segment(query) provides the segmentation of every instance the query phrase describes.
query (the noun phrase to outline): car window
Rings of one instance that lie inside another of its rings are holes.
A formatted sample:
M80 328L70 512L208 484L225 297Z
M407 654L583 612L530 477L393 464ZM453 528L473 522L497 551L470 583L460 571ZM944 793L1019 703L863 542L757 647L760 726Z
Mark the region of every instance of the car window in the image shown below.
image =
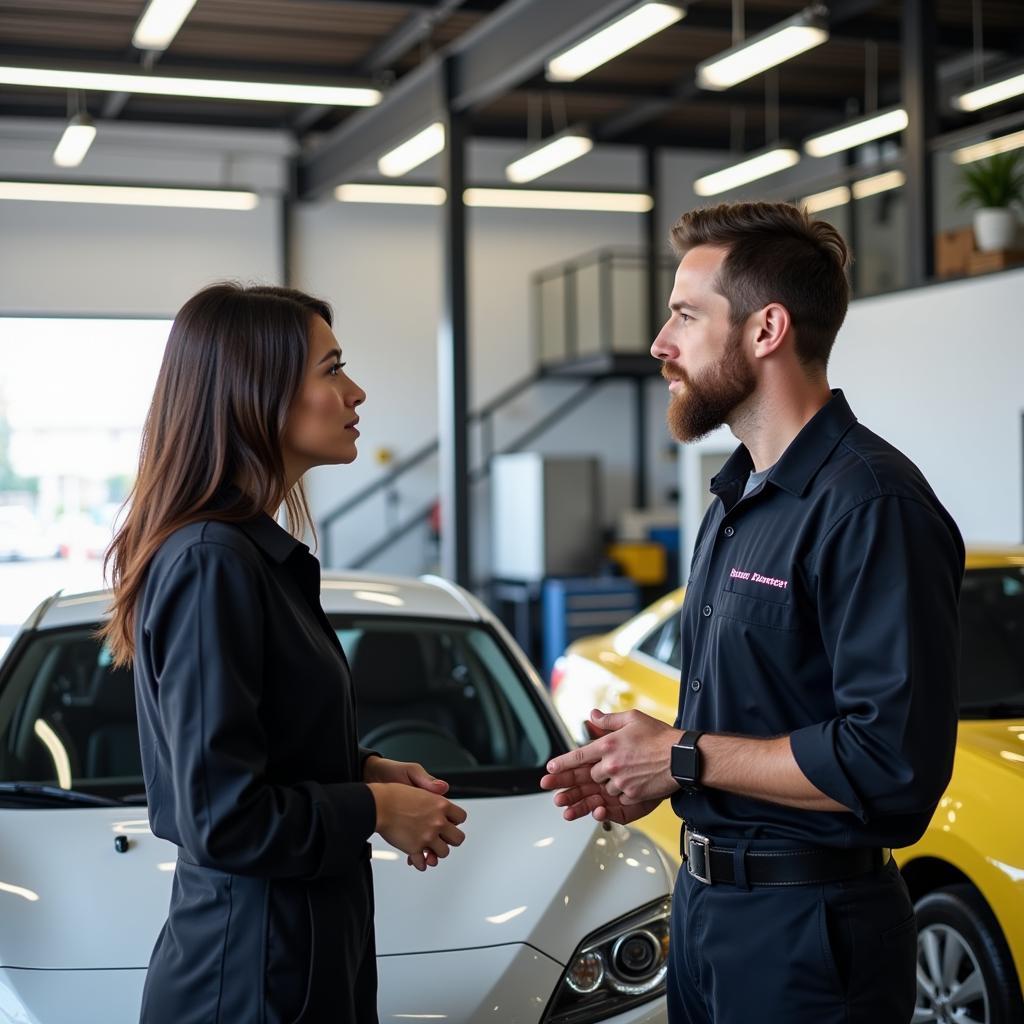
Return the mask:
M535 787L546 761L564 748L547 713L507 651L487 628L475 625L370 617L333 620L353 668L362 741L385 756L422 762L428 769L508 791ZM129 670L113 668L109 652L95 637L96 623L81 628L43 632L25 637L6 664L0 694L0 782L27 782L122 799L139 797L144 789L136 717L133 677Z
M389 757L422 762L433 771L471 775L482 770L542 769L553 752L552 735L545 715L507 654L488 630L475 625L373 617L357 619L330 616L351 664L356 691L361 743Z
M23 781L84 790L118 798L143 790L132 673L112 666L110 654L94 636L95 625L77 629L46 632L30 637L25 647L13 654L13 671L5 673L6 681L0 693L0 782Z
M994 569L969 570L965 575L961 596L961 630L962 652L961 677L961 712L966 717L1016 717L1024 715L1024 566Z
M637 650L660 662L667 667L679 672L681 665L680 636L680 616L676 611L662 625L654 630L638 645Z

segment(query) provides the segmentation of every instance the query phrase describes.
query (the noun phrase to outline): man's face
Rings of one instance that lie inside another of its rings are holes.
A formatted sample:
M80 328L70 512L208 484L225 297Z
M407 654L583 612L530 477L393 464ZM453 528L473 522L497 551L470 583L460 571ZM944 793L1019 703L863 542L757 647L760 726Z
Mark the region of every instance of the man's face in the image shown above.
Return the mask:
M744 346L743 327L731 324L729 301L714 288L717 275L728 251L720 247L698 246L685 254L677 270L669 302L671 314L652 345L651 354L662 362L662 375L668 380L671 394L668 416L669 431L682 443L697 440L728 421L733 411L753 393L757 385L756 375Z

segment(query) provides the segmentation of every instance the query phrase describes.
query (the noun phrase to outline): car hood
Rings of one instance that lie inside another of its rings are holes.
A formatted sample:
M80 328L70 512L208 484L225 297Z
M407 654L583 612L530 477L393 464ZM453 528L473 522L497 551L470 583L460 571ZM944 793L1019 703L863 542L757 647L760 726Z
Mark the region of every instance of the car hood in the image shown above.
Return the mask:
M526 943L564 965L586 934L671 891L672 870L653 842L641 833L619 826L604 827L590 820L567 823L546 794L458 801L467 809L466 843L436 868L421 874L408 866L403 856L373 837L377 954L397 955ZM176 849L150 833L144 810L108 808L0 810L0 967L84 969L145 967L167 911ZM131 842L127 853L116 852L114 838L126 834Z
M961 749L978 754L1017 775L1024 775L1024 719L1000 720L961 720L958 729L958 745Z

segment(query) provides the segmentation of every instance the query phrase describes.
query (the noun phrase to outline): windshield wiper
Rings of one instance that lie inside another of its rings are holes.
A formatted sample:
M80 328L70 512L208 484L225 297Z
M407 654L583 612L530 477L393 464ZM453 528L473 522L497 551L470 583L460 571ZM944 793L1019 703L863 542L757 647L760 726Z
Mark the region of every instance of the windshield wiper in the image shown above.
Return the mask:
M0 787L0 801L5 797L13 797L30 801L65 803L92 806L121 806L121 801L80 791L53 786L20 782L1 782Z
M1024 717L1024 702L994 702L992 703L970 703L961 705L960 711L961 717L980 718L1009 718Z

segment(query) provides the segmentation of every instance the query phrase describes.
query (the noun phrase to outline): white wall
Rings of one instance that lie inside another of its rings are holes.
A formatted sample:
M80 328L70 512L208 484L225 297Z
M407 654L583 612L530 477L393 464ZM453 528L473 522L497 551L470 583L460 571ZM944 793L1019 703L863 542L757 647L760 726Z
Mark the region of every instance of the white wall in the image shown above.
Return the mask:
M1024 410L1024 332L1019 328L1024 269L987 278L960 281L854 301L835 345L829 375L832 386L842 388L859 420L900 449L918 465L959 526L968 543L1020 543L1022 538L1022 414ZM684 550L691 546L707 497L699 488L699 454L731 451L737 442L724 427L702 442L683 448L681 471L685 489Z
M185 299L207 283L227 278L276 284L281 275L279 195L285 181L283 158L294 145L280 133L261 131L224 132L216 129L182 129L101 122L96 141L79 169L58 172L50 158L63 126L50 120L0 119L0 180L51 180L254 189L261 194L258 207L250 212L174 209L0 200L0 314L172 315Z
M185 299L207 284L226 278L265 283L280 283L280 266L275 247L278 228L277 200L266 198L251 212L124 207L38 202L0 202L0 314L173 315Z

